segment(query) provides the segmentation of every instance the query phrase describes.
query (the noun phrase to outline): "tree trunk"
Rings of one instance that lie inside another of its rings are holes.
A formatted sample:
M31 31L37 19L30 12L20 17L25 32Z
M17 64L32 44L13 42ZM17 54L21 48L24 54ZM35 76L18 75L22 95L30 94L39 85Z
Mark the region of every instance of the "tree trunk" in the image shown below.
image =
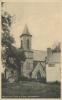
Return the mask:
M5 72L4 75L6 81L6 67L5 69Z

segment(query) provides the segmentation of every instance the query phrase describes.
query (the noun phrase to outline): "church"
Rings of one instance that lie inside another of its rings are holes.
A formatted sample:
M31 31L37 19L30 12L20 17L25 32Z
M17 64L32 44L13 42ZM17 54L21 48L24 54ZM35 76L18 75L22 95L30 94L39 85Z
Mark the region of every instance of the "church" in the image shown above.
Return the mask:
M21 44L20 45L19 50L23 50L25 55L25 61L22 63L21 68L21 76L22 76L29 79L36 79L37 80L46 79L46 59L45 59L47 55L46 51L34 50L32 48L32 36L29 31L27 25L25 25L24 29L20 37ZM11 68L7 68L5 74L4 74L7 80L11 82L12 82L16 79L17 75L17 70L15 70L10 67Z
M60 81L61 80L60 78L61 60L60 61L61 56L61 52L59 51L56 52L56 50L54 53L52 48L47 48L47 49L46 51L38 50L33 50L32 47L32 36L28 29L27 25L25 25L24 29L21 35L20 36L20 40L21 42L19 50L23 50L25 55L25 62L24 60L21 66L21 76L26 77L24 78L39 80L39 81L42 80L40 81L44 80L48 82ZM17 70L13 70L11 67L7 69L6 72L6 79L10 82L14 82L16 80L17 74ZM39 45L41 45L40 43Z
M33 50L31 46L32 46L32 36L29 31L27 25L25 25L25 27L23 31L23 32L20 37L21 41L21 49L25 51L24 52L26 57L26 59L23 64L22 67L21 72L23 77L24 76L28 78L39 79L47 77L46 76L46 63L45 59L47 55L45 54L47 54L46 51L34 50Z

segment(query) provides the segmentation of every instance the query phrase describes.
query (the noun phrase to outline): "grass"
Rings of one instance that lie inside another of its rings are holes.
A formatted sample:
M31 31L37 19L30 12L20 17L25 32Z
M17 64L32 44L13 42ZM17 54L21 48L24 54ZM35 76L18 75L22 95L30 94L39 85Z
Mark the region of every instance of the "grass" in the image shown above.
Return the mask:
M54 83L53 84L51 83L46 84L48 83L33 82L25 81L21 81L18 83L11 83L13 84L9 83L4 83L2 86L2 97L5 98L10 98L8 97L12 98L10 97L14 98L12 97L17 98L21 98L19 97L24 98L28 98L26 97L31 98L35 98L33 97L37 98L35 97L44 98L60 98L60 84Z

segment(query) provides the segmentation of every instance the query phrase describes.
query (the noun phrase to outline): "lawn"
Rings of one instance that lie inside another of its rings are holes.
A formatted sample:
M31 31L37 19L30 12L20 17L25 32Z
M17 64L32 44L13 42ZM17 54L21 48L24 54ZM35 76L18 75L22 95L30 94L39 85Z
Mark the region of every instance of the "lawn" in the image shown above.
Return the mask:
M8 97L12 98L10 97L15 98L28 98L26 97L31 98L37 98L35 97L39 98L37 97L42 98L60 98L60 84L56 83L47 83L49 84L45 83L36 82L22 81L18 82L20 83L11 83L13 84L9 83L4 83L2 86L2 97L5 98L10 98Z

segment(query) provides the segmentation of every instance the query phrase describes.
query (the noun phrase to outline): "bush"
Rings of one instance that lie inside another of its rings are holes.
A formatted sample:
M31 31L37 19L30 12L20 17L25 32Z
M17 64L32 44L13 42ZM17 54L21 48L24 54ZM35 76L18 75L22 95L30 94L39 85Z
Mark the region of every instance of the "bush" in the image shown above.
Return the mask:
M20 80L25 81L29 80L28 79L27 77L23 76L22 77L21 75Z
M19 81L32 81L45 83L46 81L46 79L45 78L41 78L40 80L32 78L28 78L24 76L21 76Z

